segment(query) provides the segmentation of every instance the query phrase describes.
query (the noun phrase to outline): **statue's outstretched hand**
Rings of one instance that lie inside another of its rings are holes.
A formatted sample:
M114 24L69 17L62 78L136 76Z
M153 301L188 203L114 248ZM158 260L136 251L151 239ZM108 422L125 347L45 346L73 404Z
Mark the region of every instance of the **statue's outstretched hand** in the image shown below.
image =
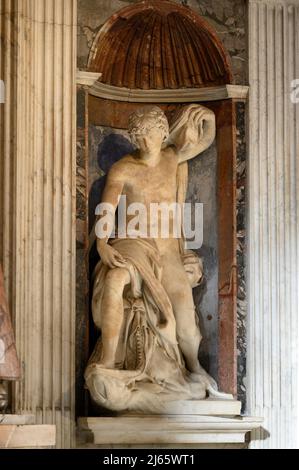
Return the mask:
M98 250L101 258L101 261L111 269L119 267L122 268L126 266L126 262L122 255L115 249L108 244L106 242L105 244L101 244Z
M180 110L178 116L170 128L170 135L169 142L175 145L180 155L180 162L182 162L193 158L208 148L212 143L215 138L216 130L215 115L213 111L201 105L192 104Z
M215 126L215 114L210 109L203 107L199 107L190 113L190 117L194 124L194 126L197 130L199 134L199 138L203 137L204 130L204 126L210 125Z

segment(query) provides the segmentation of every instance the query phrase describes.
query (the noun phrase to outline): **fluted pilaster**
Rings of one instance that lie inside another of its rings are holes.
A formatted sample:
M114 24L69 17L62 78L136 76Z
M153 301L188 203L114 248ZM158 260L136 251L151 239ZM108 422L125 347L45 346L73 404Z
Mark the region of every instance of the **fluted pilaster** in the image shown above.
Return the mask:
M291 101L292 81L299 77L299 2L295 0L280 1L270 0L251 0L249 4L249 34L250 112L249 139L250 143L249 162L249 284L248 393L249 412L256 416L263 416L265 420L263 426L266 431L255 436L262 440L254 442L251 447L289 448L298 447L296 423L298 419L298 305L298 284L299 190L299 105Z
M4 94L5 106L0 100L0 264L2 262L5 287L8 299L10 311L13 314L15 310L14 305L14 288L15 284L14 279L14 244L15 220L14 216L15 208L15 192L11 190L15 185L15 149L16 123L14 110L16 106L16 77L14 72L15 68L16 55L14 11L15 0L0 0L0 80L2 80L2 99Z
M76 0L1 0L4 7L5 40L9 41L8 33L9 23L6 18L8 7L12 10L11 16L14 28L14 36L11 46L15 53L13 66L9 64L9 53L5 51L6 76L5 81L13 87L14 108L10 98L4 109L6 115L4 143L4 168L2 178L6 185L2 192L6 195L1 199L7 226L1 239L6 273L12 272L11 279L14 295L13 305L18 352L24 368L24 378L17 386L14 394L16 412L36 413L38 423L55 423L57 427L57 446L62 447L71 447L74 430L75 289L75 151L76 41Z

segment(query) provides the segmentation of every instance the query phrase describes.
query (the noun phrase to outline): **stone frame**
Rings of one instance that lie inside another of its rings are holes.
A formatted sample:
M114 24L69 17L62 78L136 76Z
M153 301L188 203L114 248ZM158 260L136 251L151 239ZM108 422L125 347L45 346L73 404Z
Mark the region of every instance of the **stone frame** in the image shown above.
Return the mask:
M238 355L237 346L237 171L236 104L239 100L244 102L248 91L247 87L232 86L231 90L233 97L226 96L226 99L219 99L219 86L213 90L209 89L205 96L203 88L199 92L200 100L196 100L192 96L192 101L202 103L212 109L216 113L217 136L218 170L217 192L218 206L218 227L219 239L218 243L219 257L218 306L218 379L220 389L232 394L237 398L237 359ZM85 196L88 205L88 133L89 123L117 128L125 128L129 114L135 109L143 105L140 102L136 103L106 99L93 95L95 77L90 76L91 81L87 87L86 82L87 73L84 71L84 78L79 71L77 84L84 88L84 132L80 132L84 147L85 165ZM186 104L190 98L184 101L183 93L174 103L157 103L162 109L167 110ZM87 401L81 396L82 378L76 376L79 381L77 392L85 402L84 411L81 405L77 406L78 414L87 413ZM87 350L79 356L84 357L84 362L88 360L88 340L89 334L87 325L85 333L84 343ZM88 223L86 220L85 227L84 245L88 251ZM89 299L85 299L86 310L85 319L88 325L89 317ZM85 292L88 292L88 279L85 279ZM84 213L88 214L88 209L86 205ZM83 259L88 260L87 251ZM80 371L81 376L83 371L81 364ZM89 266L85 266L86 274ZM222 90L228 90L225 85ZM148 100L143 100L148 104ZM83 94L81 98L83 103Z

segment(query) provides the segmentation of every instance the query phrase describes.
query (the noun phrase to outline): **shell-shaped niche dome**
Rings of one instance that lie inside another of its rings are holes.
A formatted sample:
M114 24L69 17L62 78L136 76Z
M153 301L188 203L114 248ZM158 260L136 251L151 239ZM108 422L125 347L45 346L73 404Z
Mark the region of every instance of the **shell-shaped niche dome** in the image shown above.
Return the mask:
M101 82L108 85L133 89L152 90L190 88L214 86L231 83L231 74L228 58L220 41L209 25L198 15L188 7L167 0L161 1L156 0L140 2L120 10L107 21L98 34L91 50L88 69L102 74Z

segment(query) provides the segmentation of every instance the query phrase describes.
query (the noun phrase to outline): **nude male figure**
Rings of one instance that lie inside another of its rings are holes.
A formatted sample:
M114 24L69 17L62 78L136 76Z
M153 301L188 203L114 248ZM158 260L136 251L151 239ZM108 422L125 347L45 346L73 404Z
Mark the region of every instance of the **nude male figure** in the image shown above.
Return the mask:
M213 112L201 106L194 106L189 115L189 125L179 139L184 145L162 147L169 135L168 121L162 110L156 107L138 111L130 117L129 130L132 139L138 149L136 153L126 156L112 166L108 176L102 202L111 204L113 208L111 216L114 218L120 195L126 195L128 205L132 203L143 203L149 211L150 203L162 203L171 204L177 201L177 172L179 164L193 158L210 146L215 137L215 117ZM204 372L198 361L198 352L201 336L196 320L192 291L181 257L178 239L171 237L164 239L159 236L155 241L162 258L162 284L171 302L176 322L177 339L188 370L195 375ZM101 363L103 367L113 369L115 365L115 356L123 319L123 291L130 282L130 275L126 267L126 261L118 251L107 243L109 238L97 239L97 246L102 262L110 268L106 277L102 305L102 352Z

